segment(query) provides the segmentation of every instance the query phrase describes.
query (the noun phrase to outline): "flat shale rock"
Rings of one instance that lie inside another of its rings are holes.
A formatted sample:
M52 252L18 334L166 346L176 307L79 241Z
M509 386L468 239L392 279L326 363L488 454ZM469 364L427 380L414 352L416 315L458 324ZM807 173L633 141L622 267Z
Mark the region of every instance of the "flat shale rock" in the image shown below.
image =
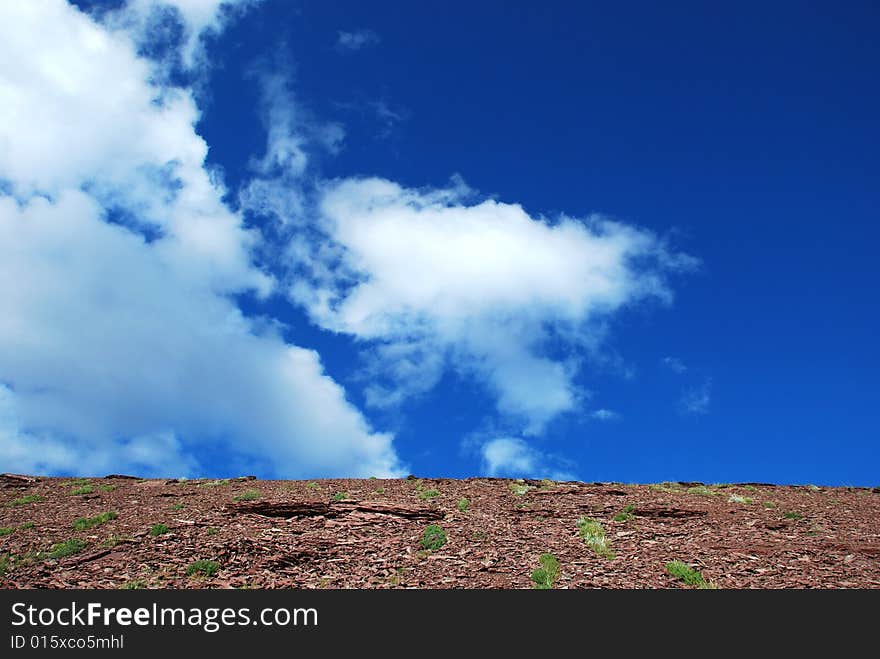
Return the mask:
M541 553L554 553L561 566L556 588L687 588L665 572L665 563L679 559L700 570L706 579L721 588L880 588L880 499L871 488L798 487L756 483L700 487L699 493L687 491L699 483L636 485L525 480L512 489L512 481L500 478L278 481L252 479L147 480L121 475L90 479L92 494L71 496L69 480L0 473L0 526L12 531L0 537L0 557L6 566L0 580L1 588L119 588L127 583L150 588L528 588ZM585 515L602 524L613 559L599 556L581 539L577 523ZM436 551L425 551L419 543L427 525L442 526L448 542ZM217 561L220 570L210 578L187 577L187 566L200 559ZM79 532L74 521L112 511L118 516ZM48 558L58 544L78 539L71 556Z

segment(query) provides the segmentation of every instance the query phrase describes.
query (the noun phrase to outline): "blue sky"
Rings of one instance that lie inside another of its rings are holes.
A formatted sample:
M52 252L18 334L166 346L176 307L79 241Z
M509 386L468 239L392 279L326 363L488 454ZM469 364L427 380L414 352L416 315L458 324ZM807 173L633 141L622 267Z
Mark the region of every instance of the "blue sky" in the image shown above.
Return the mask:
M501 475L629 481L690 480L872 485L878 483L878 365L877 244L879 116L877 10L866 3L767 3L588 6L584 3L319 3L138 0L71 6L60 0L2 8L0 62L0 333L0 470L49 473L301 477L413 473L425 476Z

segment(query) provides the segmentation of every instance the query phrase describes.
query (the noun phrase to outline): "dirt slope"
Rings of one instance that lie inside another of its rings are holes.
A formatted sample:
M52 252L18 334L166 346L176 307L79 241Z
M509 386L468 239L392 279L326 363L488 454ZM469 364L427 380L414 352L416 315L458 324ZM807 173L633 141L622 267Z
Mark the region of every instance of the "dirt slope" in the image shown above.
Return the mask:
M880 587L880 488L824 488L763 485L702 486L696 483L651 485L560 483L495 479L447 479L278 481L167 481L112 477L84 480L0 477L0 588L146 587L183 588L257 587L342 588L530 588L541 553L554 553L561 567L555 588L690 588L667 573L665 563L680 559L702 573L704 580L721 588ZM584 515L602 524L612 558L599 556L580 536L577 523ZM430 523L443 527L449 541L436 551L423 551L419 541ZM187 568L198 559L217 562L215 574L187 576ZM113 512L103 518L74 525L76 520ZM466 511L459 510L459 500L467 499Z

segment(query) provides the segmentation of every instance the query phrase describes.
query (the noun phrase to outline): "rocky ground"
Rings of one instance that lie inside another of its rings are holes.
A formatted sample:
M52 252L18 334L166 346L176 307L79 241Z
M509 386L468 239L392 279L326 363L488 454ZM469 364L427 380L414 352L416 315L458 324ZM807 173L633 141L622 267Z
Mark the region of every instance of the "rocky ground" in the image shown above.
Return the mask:
M554 588L696 588L668 572L667 563L680 560L701 574L705 585L723 588L880 588L880 488L668 483L651 485L474 479L262 481L252 479L169 481L114 476L76 480L0 475L0 588L530 588L542 554L551 553L559 563ZM447 541L437 549L424 549L422 539L428 525L441 526ZM598 524L581 524L589 537L584 538L577 522L584 517Z

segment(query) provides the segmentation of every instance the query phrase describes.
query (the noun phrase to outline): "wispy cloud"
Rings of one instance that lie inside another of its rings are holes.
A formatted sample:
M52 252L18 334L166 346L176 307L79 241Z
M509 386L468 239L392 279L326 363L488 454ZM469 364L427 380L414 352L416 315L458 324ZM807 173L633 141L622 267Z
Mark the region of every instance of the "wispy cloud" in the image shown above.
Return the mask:
M372 30L368 29L359 29L352 31L338 31L337 36L336 47L339 52L354 52L370 46L376 45L381 42L380 36Z
M661 359L661 363L666 367L674 372L679 374L683 373L688 370L686 365L679 359L671 356L667 356Z
M682 413L692 415L702 415L708 413L711 402L712 386L711 378L705 380L701 385L684 391L679 401L679 407Z
M602 421L616 421L621 419L621 415L617 412L612 410L602 408L604 409L597 409L590 413L590 417L597 420Z

